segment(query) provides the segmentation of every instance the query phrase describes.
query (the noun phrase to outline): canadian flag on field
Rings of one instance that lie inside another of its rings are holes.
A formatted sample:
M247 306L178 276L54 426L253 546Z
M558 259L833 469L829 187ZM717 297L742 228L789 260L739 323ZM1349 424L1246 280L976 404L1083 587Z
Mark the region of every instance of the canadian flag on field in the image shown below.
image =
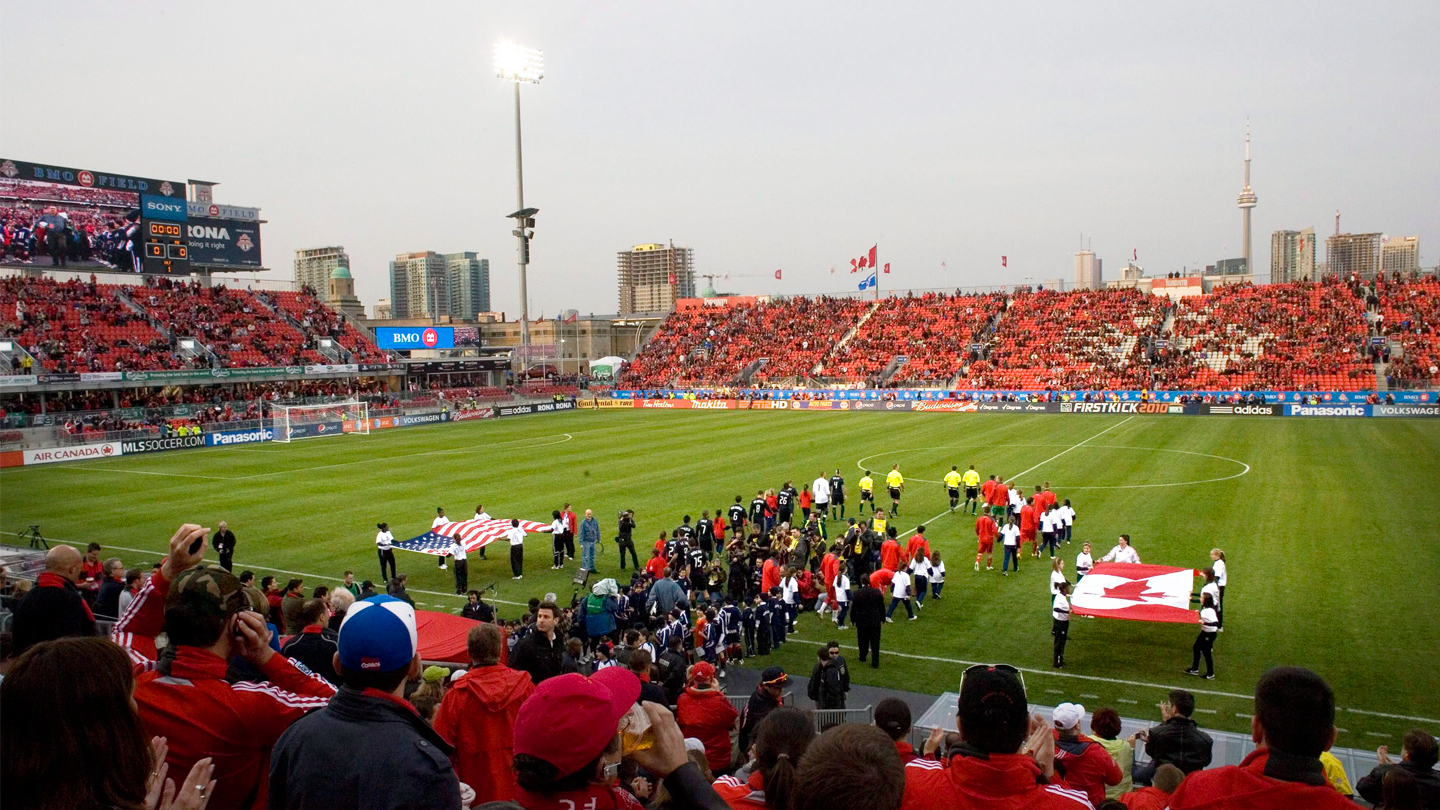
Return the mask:
M782 269L777 269L774 273L774 277L777 281L782 279Z
M1198 612L1189 608L1194 579L1194 569L1159 565L1116 563L1097 563L1077 584L1070 598L1072 614L1145 621L1198 624Z

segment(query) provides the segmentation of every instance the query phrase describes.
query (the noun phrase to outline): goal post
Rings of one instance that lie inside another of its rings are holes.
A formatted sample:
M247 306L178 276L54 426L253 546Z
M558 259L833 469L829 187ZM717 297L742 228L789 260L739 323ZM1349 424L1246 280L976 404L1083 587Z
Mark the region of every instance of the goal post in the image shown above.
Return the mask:
M353 434L369 434L371 425L368 413L368 403L356 400L312 405L293 405L271 404L272 441L286 443L300 439Z

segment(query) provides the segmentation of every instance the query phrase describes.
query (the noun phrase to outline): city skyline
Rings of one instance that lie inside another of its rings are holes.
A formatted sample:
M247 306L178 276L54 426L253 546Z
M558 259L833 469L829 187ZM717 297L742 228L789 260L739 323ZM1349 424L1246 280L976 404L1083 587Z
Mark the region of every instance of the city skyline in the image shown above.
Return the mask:
M547 77L525 99L526 202L539 208L530 275L534 310L606 313L615 307L615 251L650 238L697 246L696 272L758 276L729 285L741 293L845 292L854 286L828 269L876 242L892 268L888 289L1013 284L1072 275L1075 233L1093 234L1093 252L1117 267L1134 254L1153 276L1243 255L1243 236L1234 214L1238 134L1248 118L1253 135L1253 181L1266 203L1252 211L1254 234L1325 226L1336 207L1345 213L1346 231L1420 237L1422 250L1440 241L1439 113L1430 105L1408 105L1404 126L1377 126L1361 113L1335 119L1330 100L1396 90L1420 98L1440 95L1440 82L1419 55L1440 11L1424 4L1382 4L1360 16L1338 1L1176 9L1044 4L1040 9L736 4L711 10L642 2L618 10L563 3L540 11L441 4L423 18L390 8L361 21L326 3L296 7L261 1L242 19L208 6L167 3L143 19L99 2L65 2L67 29L53 42L26 34L44 28L45 9L18 6L0 36L0 65L42 65L56 82L87 87L114 73L98 40L203 39L213 58L246 65L245 83L216 102L236 113L198 138L163 130L139 108L118 110L103 138L83 127L40 127L32 117L6 116L0 129L7 155L144 175L217 177L217 202L261 206L271 277L292 277L286 259L309 245L345 244L359 295L369 306L388 294L387 262L409 246L461 244L490 260L492 309L517 317L513 221L513 89L492 77L490 43L509 38L545 50ZM143 52L125 66L127 79L143 87L167 81L180 98L217 98L210 77L175 72L160 55ZM44 88L11 79L6 98L18 108L45 108ZM1269 37L1256 49L1236 29L1289 30L1298 16L1308 20L1304 38ZM309 48L302 33L320 26L354 45L340 51ZM436 47L422 56L397 54L385 43L430 36ZM444 108L454 126L414 127L415 112ZM956 49L956 31L1026 30L1025 39L980 35ZM864 39L864 59L834 44ZM1252 250L1250 268L1264 276L1269 267Z

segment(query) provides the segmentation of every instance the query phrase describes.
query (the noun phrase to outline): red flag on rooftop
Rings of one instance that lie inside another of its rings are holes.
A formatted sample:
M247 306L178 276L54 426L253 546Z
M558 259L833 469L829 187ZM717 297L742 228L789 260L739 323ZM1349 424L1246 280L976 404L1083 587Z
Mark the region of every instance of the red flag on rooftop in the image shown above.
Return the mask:
M1002 267L1008 267L1008 258L1006 255L1002 255Z
M1138 248L1132 248L1132 260L1138 260Z
M883 270L884 274L889 274L890 272L890 263L885 263Z

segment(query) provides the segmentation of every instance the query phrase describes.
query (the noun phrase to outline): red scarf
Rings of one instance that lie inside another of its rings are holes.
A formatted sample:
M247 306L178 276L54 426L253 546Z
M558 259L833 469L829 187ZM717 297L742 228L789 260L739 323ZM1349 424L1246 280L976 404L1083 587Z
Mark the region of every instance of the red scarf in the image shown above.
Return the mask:
M71 581L58 574L47 572L41 574L37 577L36 588L57 588L78 593L78 590ZM94 621L94 616L88 603L82 597L81 602L90 621Z

